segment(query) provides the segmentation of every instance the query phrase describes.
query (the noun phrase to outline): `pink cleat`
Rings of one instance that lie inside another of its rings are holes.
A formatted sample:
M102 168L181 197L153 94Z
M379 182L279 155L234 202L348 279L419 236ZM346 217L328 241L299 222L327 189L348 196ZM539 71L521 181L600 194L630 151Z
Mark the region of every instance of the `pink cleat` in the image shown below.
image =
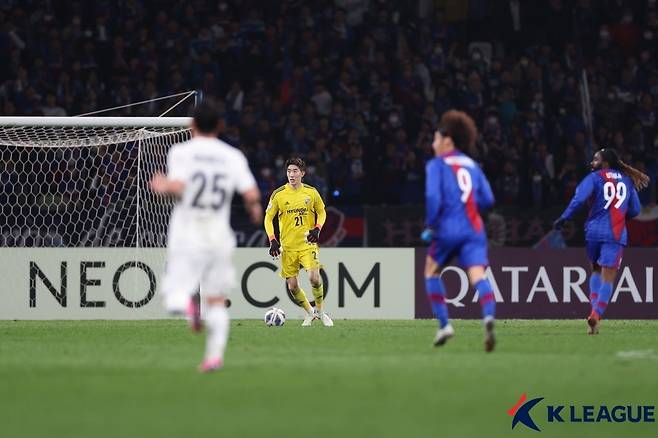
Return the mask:
M189 301L186 313L189 325L193 332L198 333L202 331L202 325L200 313L200 295L197 293L191 297L190 301Z
M202 362L198 367L198 371L202 373L207 373L220 370L223 366L223 361L219 357L214 359L207 359Z

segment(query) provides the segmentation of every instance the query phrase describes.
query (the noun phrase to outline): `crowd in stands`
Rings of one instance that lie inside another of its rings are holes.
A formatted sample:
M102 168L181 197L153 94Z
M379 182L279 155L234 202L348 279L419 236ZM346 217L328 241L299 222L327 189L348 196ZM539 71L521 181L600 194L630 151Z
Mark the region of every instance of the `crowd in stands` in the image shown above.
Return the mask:
M482 165L493 186L499 205L541 207L568 201L597 147L615 147L629 163L648 172L653 184L641 193L642 204L652 205L656 198L656 176L658 77L658 9L655 0L503 0L499 1L287 0L191 0L187 2L144 0L86 1L82 0L0 1L0 50L5 65L0 70L0 110L3 115L75 115L188 90L198 90L219 102L226 124L222 138L244 151L265 195L284 182L283 162L290 155L301 155L308 164L306 179L334 204L398 204L423 202L425 161L430 157L432 136L442 112L453 107L467 111L476 119L481 135L472 154ZM157 115L162 107L157 103L124 109L118 115ZM592 130L583 103L585 74L591 107ZM183 105L170 114L181 115Z

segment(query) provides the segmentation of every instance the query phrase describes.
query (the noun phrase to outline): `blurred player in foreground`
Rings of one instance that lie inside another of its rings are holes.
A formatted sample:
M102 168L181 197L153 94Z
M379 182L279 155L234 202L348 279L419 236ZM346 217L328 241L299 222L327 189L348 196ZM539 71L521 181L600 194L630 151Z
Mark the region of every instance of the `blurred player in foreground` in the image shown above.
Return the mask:
M586 251L592 265L592 274L590 280L590 294L591 312L587 320L589 334L597 334L599 330L600 320L605 311L611 296L616 275L622 261L623 249L627 242L626 217L631 218L639 214L641 207L637 191L648 185L649 177L643 173L620 160L614 149L606 148L596 152L591 163L592 172L579 184L573 198L562 215L554 223L554 228L559 231L565 222L582 206L589 202L590 210L585 226Z
M169 150L167 160L167 175L156 173L151 180L150 187L155 193L174 196L177 200L169 222L167 249L167 261L162 288L167 311L176 314L187 313L194 331L201 330L198 305L192 298L200 286L204 306L202 312L207 330L205 357L198 369L203 373L223 367L224 354L229 332L229 316L226 307L226 295L234 284L234 270L231 257L237 242L230 224L231 199L236 191L242 195L251 220L255 225L262 220L262 208L260 204L260 193L243 153L218 139L220 121L218 112L212 102L204 101L195 110L192 125L192 139L174 146Z
M333 326L333 322L323 308L324 291L320 275L320 267L318 242L320 231L326 219L325 206L317 190L313 187L302 182L305 172L305 162L299 158L291 158L285 162L288 183L273 191L266 212L264 226L270 242L269 254L275 259L281 256L281 276L286 279L287 286L296 301L307 313L301 326L310 326L313 320L320 319L325 326ZM315 302L315 310L310 304L303 289L299 286L298 277L301 265L308 273ZM275 234L273 221L276 216L279 225L280 243Z
M455 334L448 318L445 287L440 277L441 270L453 257L457 257L460 265L466 269L470 283L478 292L481 305L485 332L485 350L490 353L495 347L494 327L495 299L491 285L485 276L485 269L488 265L487 238L484 225L479 210L490 208L495 201L489 184L477 163L458 150L473 148L477 135L477 129L472 119L463 112L452 110L442 116L432 144L436 156L426 164L426 227L421 236L424 241L431 244L426 258L425 273L426 291L434 313L440 325L434 340L434 346L441 346Z

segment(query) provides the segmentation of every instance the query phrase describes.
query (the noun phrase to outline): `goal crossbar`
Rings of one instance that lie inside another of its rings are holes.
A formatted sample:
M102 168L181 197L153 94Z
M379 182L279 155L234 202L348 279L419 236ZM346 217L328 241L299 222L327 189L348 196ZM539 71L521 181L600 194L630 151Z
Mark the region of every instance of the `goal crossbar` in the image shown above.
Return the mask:
M23 116L0 116L0 126L5 127L114 127L137 128L174 128L189 127L191 123L191 117L69 117Z

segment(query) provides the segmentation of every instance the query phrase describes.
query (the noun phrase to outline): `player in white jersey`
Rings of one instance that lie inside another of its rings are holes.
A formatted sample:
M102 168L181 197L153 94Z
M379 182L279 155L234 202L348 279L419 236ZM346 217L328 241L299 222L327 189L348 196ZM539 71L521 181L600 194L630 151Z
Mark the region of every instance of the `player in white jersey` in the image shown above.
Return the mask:
M208 331L205 356L199 368L202 373L221 368L229 330L229 318L226 306L226 296L234 284L234 269L232 263L232 254L236 245L236 239L230 225L230 214L231 202L234 192L241 193L252 223L258 224L263 220L259 189L242 152L218 139L220 121L218 112L212 103L204 101L195 110L192 125L192 140L172 146L167 157L167 174L156 173L151 180L151 189L158 194L176 196L177 203L172 213L168 229L167 260L162 289L167 311L176 314L188 313L194 330L200 330L201 326L193 296L200 287L204 304L203 317Z

